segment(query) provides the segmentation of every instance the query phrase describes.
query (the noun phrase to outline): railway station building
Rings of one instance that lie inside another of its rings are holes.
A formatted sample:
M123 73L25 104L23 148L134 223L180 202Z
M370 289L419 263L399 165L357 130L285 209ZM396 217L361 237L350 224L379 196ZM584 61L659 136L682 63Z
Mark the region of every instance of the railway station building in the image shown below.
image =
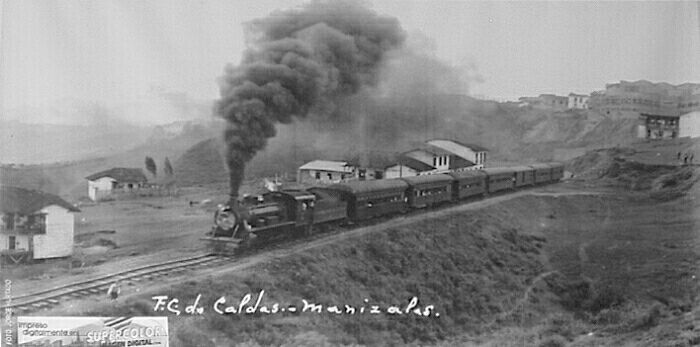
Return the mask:
M385 169L385 178L391 178L408 177L422 175L470 170L475 170L483 168L487 157L487 149L477 145L462 143L454 140L436 139L427 141L424 145L417 148L401 154L397 164L390 166Z
M80 211L76 207L57 196L39 191L7 186L0 186L0 255L16 263L38 259L54 258L71 256L73 252L74 224L74 213Z

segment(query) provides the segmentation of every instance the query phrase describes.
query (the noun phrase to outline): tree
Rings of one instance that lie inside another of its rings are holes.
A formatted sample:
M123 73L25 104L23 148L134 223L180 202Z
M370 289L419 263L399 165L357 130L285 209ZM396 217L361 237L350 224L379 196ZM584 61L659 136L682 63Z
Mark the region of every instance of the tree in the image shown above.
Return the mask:
M173 174L173 169L168 157L166 157L164 163L164 172L166 176L171 177Z
M157 168L154 159L150 157L146 156L145 161L145 166L148 171L155 177L157 176Z

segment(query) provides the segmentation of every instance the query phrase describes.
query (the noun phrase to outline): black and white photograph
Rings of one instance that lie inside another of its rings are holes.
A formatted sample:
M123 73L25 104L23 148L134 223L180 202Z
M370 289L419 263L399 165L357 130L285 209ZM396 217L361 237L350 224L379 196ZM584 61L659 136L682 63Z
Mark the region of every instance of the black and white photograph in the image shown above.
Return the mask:
M700 346L700 213L700 47L700 1L688 1L245 0L0 0L0 274L2 285L0 345L30 347L406 346L669 347Z

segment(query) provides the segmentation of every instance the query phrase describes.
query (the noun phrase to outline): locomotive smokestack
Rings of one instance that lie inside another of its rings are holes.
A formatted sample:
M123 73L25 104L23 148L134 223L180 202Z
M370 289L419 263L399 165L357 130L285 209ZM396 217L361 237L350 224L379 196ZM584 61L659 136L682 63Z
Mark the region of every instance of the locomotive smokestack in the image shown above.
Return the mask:
M220 80L220 91L221 97L216 106L216 113L227 121L224 137L227 146L226 159L230 176L230 199L235 199L244 176L245 165L253 158L256 152L264 148L268 138L275 136L277 123L291 123L295 117L302 118L311 113L326 114L332 112L336 100L355 94L363 87L375 85L378 79L378 71L387 52L400 46L404 40L404 33L396 19L380 15L354 1L314 1L297 9L276 12L266 18L256 20L248 24L248 47L239 66L227 65L224 76Z

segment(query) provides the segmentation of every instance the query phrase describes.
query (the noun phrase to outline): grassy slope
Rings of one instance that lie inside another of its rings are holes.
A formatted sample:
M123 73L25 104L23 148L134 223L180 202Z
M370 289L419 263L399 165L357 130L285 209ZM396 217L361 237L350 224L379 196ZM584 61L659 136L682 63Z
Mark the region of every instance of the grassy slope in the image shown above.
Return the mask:
M246 293L256 293L263 288L267 291L265 303L276 302L299 305L302 298L324 305L337 304L362 305L364 298L385 308L391 305L405 306L412 296L418 296L421 306L433 304L440 317L370 315L339 316L311 314L291 315L225 317L209 312L203 319L183 318L174 319L174 329L177 333L176 346L226 345L248 341L265 345L276 345L289 340L306 341L305 345L318 345L324 341L343 344L356 343L374 345L384 345L392 341L400 345L412 342L435 342L463 332L473 334L485 328L513 303L531 279L545 270L540 255L543 239L525 234L517 220L495 220L491 214L500 211L496 209L490 212L476 211L453 216L445 220L427 220L409 227L392 229L342 244L334 245L276 261L243 274L231 275L201 282L189 282L175 288L168 295L191 299L200 293L211 303L220 295L228 295L229 300L237 301ZM151 314L150 300L131 303L114 314Z

